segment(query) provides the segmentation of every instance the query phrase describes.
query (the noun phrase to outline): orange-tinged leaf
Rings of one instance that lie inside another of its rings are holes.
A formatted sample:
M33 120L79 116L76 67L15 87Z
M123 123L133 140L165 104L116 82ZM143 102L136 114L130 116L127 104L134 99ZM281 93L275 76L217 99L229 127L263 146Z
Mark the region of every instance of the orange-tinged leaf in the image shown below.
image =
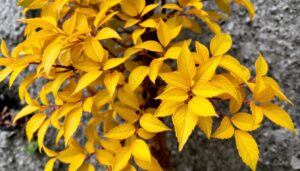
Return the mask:
M72 93L73 95L77 93L88 86L98 78L99 78L99 77L102 73L103 72L98 70L95 70L88 72L83 75L79 80L77 85L73 93Z
M149 72L149 68L146 66L140 66L136 68L130 73L128 80L128 83L131 89L132 90L134 91L143 81L148 74Z
M212 129L213 120L212 117L198 117L198 122L197 124L199 127L205 134L208 139L210 139L211 135Z
M265 116L273 122L278 125L288 129L294 133L296 133L293 122L291 118L288 113L278 106L270 103L265 103L260 106L262 109Z
M40 109L40 107L38 106L34 106L28 105L23 108L22 109L16 116L13 121L13 123L16 123L17 120L26 116L33 113L34 112Z
M236 146L238 150L240 156L245 163L247 165L254 171L256 170L256 166L259 158L259 151L258 146L255 140L249 133L237 130L235 132L235 138Z
M231 48L232 42L231 36L227 33L220 33L222 34L217 34L212 40L211 38L210 46L210 50L213 56L219 56L224 54Z
M131 144L131 151L133 156L138 159L143 161L150 162L151 162L151 155L150 150L147 144L144 140L139 139L135 139Z
M195 96L189 101L188 106L188 111L193 113L194 114L202 117L213 116L218 116L216 112L212 103L207 99L199 96Z
M139 121L142 128L143 128L147 131L157 133L157 132L161 132L170 130L165 124L153 115L148 113L147 113L143 115L142 116Z
M188 112L188 106L186 105L182 105L184 106L179 107L173 116L172 119L175 129L177 140L178 138L179 146L179 151L181 151L195 127L197 123L198 119L198 117L192 113L190 112Z
M135 46L134 47L138 49L143 49L155 52L163 52L163 47L156 41L151 40L143 42L139 44L138 44Z
M114 162L112 169L112 171L119 171L126 167L128 163L131 156L131 151L130 147L126 146L127 147L123 147L120 149L119 150L115 157Z
M224 139L228 139L232 137L234 133L234 128L231 123L230 119L226 116L222 119L220 126L217 129L212 136L213 138Z
M110 130L104 135L106 138L117 139L125 139L133 135L135 131L135 127L133 125L129 124L122 124L118 126L117 126Z
M29 142L30 142L33 136L33 135L39 128L42 124L46 118L46 114L40 113L38 114L33 115L27 123L26 126L26 134Z
M83 110L81 106L80 106L71 110L67 115L65 119L64 128L65 145L67 145L70 139L76 131L79 126L80 122L83 112Z

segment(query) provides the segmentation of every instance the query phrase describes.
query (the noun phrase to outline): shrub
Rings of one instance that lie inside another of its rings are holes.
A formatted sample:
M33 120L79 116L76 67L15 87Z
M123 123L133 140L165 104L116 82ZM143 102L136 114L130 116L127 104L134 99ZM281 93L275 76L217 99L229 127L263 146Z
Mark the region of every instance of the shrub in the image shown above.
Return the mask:
M29 10L41 10L40 17L20 20L26 24L25 34L26 38L10 54L3 40L0 48L4 57L0 59L0 64L5 67L0 73L0 82L9 76L9 86L12 86L15 80L21 72L30 66L34 66L35 72L29 74L18 86L20 99L27 104L14 118L15 124L20 118L31 115L26 127L26 134L30 142L36 132L39 149L51 158L44 167L46 171L52 170L56 161L69 164L69 170L94 171L95 167L89 160L94 156L100 164L110 170L135 170L137 166L145 170L157 171L171 169L170 156L166 144L165 132L173 130L166 125L164 118L171 118L181 151L195 127L201 129L207 138L228 139L234 137L240 157L252 170L256 170L259 153L257 143L249 132L256 130L261 126L264 116L276 124L295 132L291 118L284 110L273 103L278 99L292 103L283 93L275 80L268 76L268 64L260 54L255 63L255 75L236 59L228 54L232 44L232 39L228 33L223 33L218 23L219 20L224 20L230 12L231 0L214 0L222 12L204 10L203 6L210 3L197 0L181 0L175 2L144 0L22 0L18 4L24 7L24 13ZM209 48L197 41L192 40L193 35L200 34L202 25L209 28L215 35L210 41ZM49 127L57 129L56 143L61 150L51 149L43 143ZM28 93L31 83L41 80L45 83L34 98ZM252 19L255 13L253 5L249 0L235 0L234 2L246 8ZM86 133L74 135L79 128Z

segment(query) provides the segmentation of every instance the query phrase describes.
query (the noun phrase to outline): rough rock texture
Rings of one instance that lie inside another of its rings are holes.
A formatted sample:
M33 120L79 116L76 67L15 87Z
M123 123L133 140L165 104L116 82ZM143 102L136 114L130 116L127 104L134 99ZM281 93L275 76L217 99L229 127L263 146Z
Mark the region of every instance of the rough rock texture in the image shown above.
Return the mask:
M252 23L245 11L235 6L232 14L228 21L223 24L224 30L230 32L234 41L233 49L231 54L241 60L243 64L252 67L259 52L263 53L270 64L270 75L274 77L278 80L287 96L294 102L295 106L284 105L284 108L291 114L297 130L299 134L300 124L299 109L300 101L299 95L300 89L300 36L299 32L300 28L300 18L299 14L300 4L300 0L253 0L257 9L257 14ZM181 171L208 170L206 171L223 170L229 171L242 170L249 170L242 162L237 153L233 139L224 141L216 140L206 140L200 131L195 131L182 152L178 154L176 140L174 135L170 135L169 145L172 147L173 163L175 170ZM271 171L287 171L300 169L300 144L299 137L293 135L286 130L278 127L266 120L264 126L259 130L254 133L260 149L260 159L258 165L258 170ZM26 153L27 142L20 130L10 131L5 131L0 129L0 170L5 170L14 171L21 170L25 171L42 170L42 166L45 161L44 157L41 161L40 155L36 154L30 155ZM23 27L15 21L21 16L20 9L15 6L15 0L0 0L0 38L5 38L10 46L17 44L22 38L21 33Z

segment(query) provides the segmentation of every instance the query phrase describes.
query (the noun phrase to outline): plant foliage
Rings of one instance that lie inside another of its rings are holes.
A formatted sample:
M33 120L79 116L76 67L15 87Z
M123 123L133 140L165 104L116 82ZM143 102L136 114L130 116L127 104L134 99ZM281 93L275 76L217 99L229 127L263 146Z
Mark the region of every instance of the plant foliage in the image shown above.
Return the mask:
M21 0L18 4L24 7L24 13L29 10L41 10L40 17L19 20L26 24L25 34L26 38L10 54L3 40L1 45L2 57L0 63L4 68L0 73L0 82L10 75L9 86L11 86L22 71L32 65L36 72L28 74L18 86L20 99L26 104L14 119L14 124L22 117L31 116L25 129L29 142L37 135L38 148L51 158L44 167L46 171L51 171L57 161L69 164L69 171L94 171L95 167L89 160L94 156L100 164L113 171L125 170L132 171L139 167L145 170L155 171L164 170L162 163L153 152L156 137L166 131L175 131L179 146L179 151L183 149L189 137L195 128L200 128L208 138L225 139L234 138L239 155L246 165L255 171L259 155L258 146L250 132L259 129L264 117L283 127L295 132L291 118L286 112L274 103L275 98L292 103L282 92L277 82L267 75L269 66L261 54L255 62L255 75L235 58L227 53L233 44L229 33L223 33L217 21L224 20L231 11L229 6L234 3L246 8L252 19L255 13L253 4L248 0L215 0L215 4L224 12L210 11L203 9L210 2L202 2L198 0L177 0L179 2L134 0ZM198 41L194 41L183 33L200 34L202 25L209 28L214 34L208 47ZM51 149L43 143L49 127L57 129L56 143L61 150ZM37 80L43 80L44 84L34 98L28 91L31 85ZM174 129L166 125L164 118L171 118ZM75 134L79 127L85 134ZM79 141L77 136L85 136Z

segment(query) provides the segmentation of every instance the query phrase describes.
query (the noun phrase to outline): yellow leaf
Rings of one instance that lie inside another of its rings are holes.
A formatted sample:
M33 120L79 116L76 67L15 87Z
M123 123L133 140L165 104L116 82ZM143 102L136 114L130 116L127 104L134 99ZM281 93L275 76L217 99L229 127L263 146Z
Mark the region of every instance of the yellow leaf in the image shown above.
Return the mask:
M136 45L135 47L134 45L134 48L141 49L143 49L155 52L163 52L163 48L157 41L149 40L150 41L146 41Z
M100 139L100 143L103 148L104 146L104 149L108 150L114 153L117 153L121 147L121 144L119 140L107 139L103 140L105 139Z
M219 56L224 54L231 48L232 42L231 36L227 33L222 33L217 35L211 40L210 45L210 50L213 56Z
M114 73L109 73L105 74L104 80L104 84L109 93L110 93L111 97L112 97L115 91L117 86L122 74L116 71L112 72Z
M188 97L188 95L186 91L182 89L178 88L171 88L166 90L161 94L157 97L155 98L157 99L171 101L181 102L185 101Z
M139 136L140 137L146 140L153 138L156 134L145 130L146 129L140 128L139 128L137 132Z
M130 73L128 80L128 83L131 89L132 90L134 91L143 81L148 74L149 72L149 68L146 66L140 66L136 68Z
M145 27L142 29L149 28L156 28L157 30L158 26L158 25L156 21L155 20L150 18L151 19L148 19L139 24L141 27Z
M112 152L105 150L96 150L96 153L95 154L96 158L100 164L106 165L108 166L112 166L113 164L114 157Z
M229 55L224 55L221 60L219 64L219 66L225 69L230 72L234 75L241 79L241 80L245 82L249 80L250 78L250 72L248 68L242 66L239 61L235 58Z
M182 8L176 4L166 4L164 5L160 8L165 9L171 9L179 11L182 11Z
M83 111L81 106L80 106L71 110L67 115L65 119L64 128L65 145L67 145L69 141L72 136L76 131L79 126Z
M159 40L161 44L165 47L171 42L171 40L177 37L181 30L181 26L173 27L169 26L167 22L166 24L161 18L160 20L157 31L157 35Z
M6 68L0 71L0 82L2 82L9 74L13 72L13 69L12 69L8 67L6 67Z
M113 68L125 62L128 58L129 57L125 57L121 58L111 58L105 63L103 68L104 70L108 70Z
M97 62L101 62L102 61L104 56L104 52L103 48L97 39L93 37L87 37L85 40L83 47L84 51L87 56L88 57L93 60Z
M260 124L262 122L263 118L263 113L262 109L258 106L256 106L255 102L251 102L250 104L250 108L253 116L253 124L256 125Z
M34 106L28 105L23 108L22 109L16 116L13 121L14 125L15 124L17 120L30 114L31 114L36 111L40 109L40 107L38 106Z
M263 104L259 107L261 107L265 116L273 122L278 125L288 129L294 133L296 133L294 126L294 125L291 118L288 113L278 106L273 104L267 103L265 104Z
M161 4L152 4L145 6L145 7L142 12L141 15L142 16L143 16L156 8Z
M121 39L121 38L118 33L114 30L108 27L104 27L106 28L101 29L97 34L95 38L98 40L111 39L109 38ZM95 49L98 50L100 49Z
M258 128L260 126L252 123L254 123L253 119L254 119L252 115L251 115L247 113L242 112L235 114L231 119L232 123L238 128L241 130L246 131L252 131Z
M195 62L197 62L201 64L208 60L210 56L208 48L199 42L197 40L195 44L196 46L196 50L197 52L196 55L197 53L196 57Z
M139 121L142 128L143 128L147 131L157 133L157 132L161 132L170 130L164 123L154 116L151 114L147 113L143 115L142 116Z
M198 117L198 123L197 123L199 127L205 134L208 139L210 139L212 130L212 127L213 121L212 117Z
M126 85L125 85L120 89L119 89L118 93L118 97L121 102L122 103L127 105L135 109L139 110L140 102L140 101L137 96L131 89L128 85L127 83Z
M159 75L162 79L163 80L169 85L180 88L185 89L191 88L190 87L189 81L188 79L183 73L176 71L175 72L171 72L163 73L159 74Z
M50 124L50 119L47 119L42 125L38 131L37 138L38 136L38 141L39 151L41 152L42 147L43 149L44 143L43 145L45 135Z
M197 116L190 112L188 112L188 106L186 105L182 105L184 106L179 107L173 116L172 119L174 125L176 136L178 140L179 144L179 151L181 151L195 127L197 123Z
M134 43L135 44L140 43L139 40L141 41L140 36L141 38L141 35L147 30L145 28L142 28L134 30L134 32L132 34L132 39Z
M202 82L200 81L196 83L192 90L195 95L196 93L196 95L209 98L217 96L222 94L226 92L226 91L214 85L209 82Z
M126 167L128 163L131 156L131 151L130 147L126 146L127 147L122 147L122 148L118 150L118 152L115 157L114 162L112 169L112 171L119 171Z
M160 165L158 161L152 156L151 157L151 162L143 161L136 158L135 159L136 164L140 167L145 170L154 171L163 171L163 170Z
M202 117L213 116L218 116L216 112L212 103L207 99L199 96L195 96L189 101L188 106L188 111L193 113L194 114Z
M83 89L88 86L98 78L99 78L99 77L102 73L103 72L98 70L94 70L89 72L88 72L83 75L79 80L77 85L73 93L71 94L73 95L77 93Z
M249 14L251 19L253 19L253 18L255 15L255 8L253 4L250 0L235 0L236 3L246 8Z
M115 127L109 131L104 135L106 138L117 139L125 139L129 137L134 134L135 130L135 127L133 125L129 124L122 124L120 125Z
M155 60L152 60L149 67L149 71L148 75L151 81L155 84L155 81L161 68L163 64L163 61L158 59L153 59Z
M151 162L151 155L150 150L148 146L145 141L144 141L140 139L135 139L131 144L131 148L132 154L134 157L140 160L148 162Z
M255 140L249 133L237 130L235 132L235 136L236 146L238 150L240 156L245 163L247 165L254 171L256 170L256 167L259 156L259 150L257 144Z
M234 128L231 123L229 118L226 115L222 120L220 125L217 129L212 136L213 138L224 139L228 139L232 137L234 133Z
M229 15L231 13L230 4L231 1L225 0L214 0L214 1L220 10L224 11L225 13Z
M86 157L85 154L80 153L75 156L73 158L69 166L68 171L77 171L83 163Z
M56 158L51 158L53 159L48 160L45 166L44 171L52 171L53 169L54 163L55 165Z
M8 58L10 56L9 53L6 43L2 38L1 47L1 51L4 56Z
M46 114L40 113L41 114L37 114L33 115L27 123L26 126L26 133L29 143L31 140L33 135L39 128L42 124L46 118Z
M63 46L63 42L59 40L58 40L50 43L49 45L45 50L43 54L42 60L45 72L48 74L49 74L52 66L55 62L58 57Z
M196 74L196 69L194 60L191 55L191 53L188 46L187 42L184 42L182 49L182 51L180 55L177 60L177 67L178 71L182 73L187 77L188 77L190 82L189 84L191 85L193 79Z
M93 165L89 163L87 163L83 164L80 168L79 171L95 171L95 169Z
M124 26L124 28L128 28L140 22L140 20L132 18L128 20L127 21Z
M263 54L260 54L255 63L256 75L261 76L263 76L267 74L268 72L268 65L266 61L262 55Z
M167 101L162 101L160 105L155 112L155 116L158 117L165 117L171 115L176 111L177 107L181 105L182 104L181 102Z
M131 108L126 107L126 106L115 104L113 107L113 108L121 118L125 120L127 122L131 124L135 123L138 119L138 114L137 116L136 111Z

